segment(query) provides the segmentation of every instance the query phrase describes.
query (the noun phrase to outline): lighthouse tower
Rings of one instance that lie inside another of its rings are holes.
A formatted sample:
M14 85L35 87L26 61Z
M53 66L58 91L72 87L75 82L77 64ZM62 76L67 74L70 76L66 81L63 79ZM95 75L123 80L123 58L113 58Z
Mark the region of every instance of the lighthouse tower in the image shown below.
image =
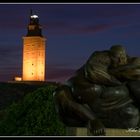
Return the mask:
M32 14L32 10L31 9L30 17L30 21L28 25L28 29L27 34L24 38L23 36L23 63L22 80L25 81L45 81L45 48L45 43L46 39L42 36L42 28L40 24L39 23L39 17L36 15Z

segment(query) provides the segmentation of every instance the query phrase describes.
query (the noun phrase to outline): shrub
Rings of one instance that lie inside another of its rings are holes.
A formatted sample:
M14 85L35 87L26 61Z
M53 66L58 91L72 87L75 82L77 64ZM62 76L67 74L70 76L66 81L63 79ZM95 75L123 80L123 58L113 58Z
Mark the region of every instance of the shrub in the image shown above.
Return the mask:
M28 136L54 136L65 135L66 133L65 125L60 121L57 113L56 113L52 94L55 88L55 86L47 86L45 87L39 88L39 89L33 92L26 95L22 101L18 103L14 103L5 110L4 109L5 114L1 121L0 122L0 135L6 136L4 135L19 136Z

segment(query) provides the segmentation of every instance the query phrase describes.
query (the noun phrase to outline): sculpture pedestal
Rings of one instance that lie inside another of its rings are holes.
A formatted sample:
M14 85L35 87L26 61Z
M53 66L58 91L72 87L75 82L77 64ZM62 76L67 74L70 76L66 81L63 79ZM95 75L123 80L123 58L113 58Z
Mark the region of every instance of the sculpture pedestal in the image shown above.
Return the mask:
M107 128L105 129L106 133L106 136L140 136L140 130L130 129L132 130L128 129L117 129L111 128ZM92 135L91 135L88 129L84 127L67 127L67 136L94 136Z

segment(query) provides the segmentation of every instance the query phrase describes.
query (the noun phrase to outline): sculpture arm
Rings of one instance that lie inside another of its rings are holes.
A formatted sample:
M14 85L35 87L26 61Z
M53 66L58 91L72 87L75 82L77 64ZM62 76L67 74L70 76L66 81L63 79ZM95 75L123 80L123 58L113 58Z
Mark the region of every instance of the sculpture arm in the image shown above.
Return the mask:
M74 101L73 97L71 95L71 91L69 87L67 86L60 86L59 89L58 87L54 93L54 99L56 107L57 112L61 115L62 120L68 120L64 118L67 117L71 117L78 116L78 119L81 120L88 122L88 125L89 129L93 135L105 135L104 126L100 120L98 120L93 112L85 106Z
M66 112L64 111L70 110L70 112L74 112L75 113L80 117L81 117L85 120L94 120L96 118L93 112L92 112L87 108L83 105L78 103L75 101L74 101L73 97L72 97L70 92L71 92L70 88L66 86L62 86L58 88L57 88L54 94L54 100L55 98L56 107L59 114L59 110L63 110L64 114Z
M113 69L114 68L110 69L110 73L113 75L114 75L119 78L122 78L132 80L139 80L140 78L140 58L135 57L131 58L129 56L128 63L125 65L123 65Z

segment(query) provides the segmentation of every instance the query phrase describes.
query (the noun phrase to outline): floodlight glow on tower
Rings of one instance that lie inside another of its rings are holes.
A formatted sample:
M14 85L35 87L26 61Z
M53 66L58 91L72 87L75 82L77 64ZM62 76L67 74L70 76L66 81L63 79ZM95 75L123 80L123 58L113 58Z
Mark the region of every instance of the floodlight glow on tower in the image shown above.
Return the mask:
M25 81L45 81L45 52L46 48L45 46L46 40L42 35L42 28L40 24L39 23L39 19L38 15L36 15L32 14L32 10L30 16L30 21L28 25L27 35L24 37L23 38L23 65L22 80Z

